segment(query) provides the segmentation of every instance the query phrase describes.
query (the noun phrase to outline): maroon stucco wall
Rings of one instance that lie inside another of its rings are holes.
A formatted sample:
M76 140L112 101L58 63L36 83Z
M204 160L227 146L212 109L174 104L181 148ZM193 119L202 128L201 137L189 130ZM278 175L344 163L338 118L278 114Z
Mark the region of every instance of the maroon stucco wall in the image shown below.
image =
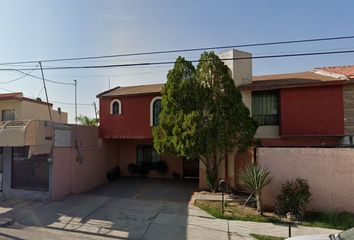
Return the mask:
M100 97L100 137L106 139L141 139L152 138L152 135L150 123L150 104L152 99L159 95L137 95L133 96L105 97ZM110 115L110 102L115 99L121 100L122 114Z
M342 86L323 86L321 87L293 88L283 89L280 90L280 132L281 136L339 136L344 135L344 118L343 99Z

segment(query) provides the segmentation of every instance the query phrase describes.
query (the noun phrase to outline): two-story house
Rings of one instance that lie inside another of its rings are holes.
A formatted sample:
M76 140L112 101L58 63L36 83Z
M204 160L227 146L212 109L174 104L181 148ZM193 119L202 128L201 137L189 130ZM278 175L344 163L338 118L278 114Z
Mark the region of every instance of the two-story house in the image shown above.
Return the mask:
M344 120L343 89L343 85L347 84L346 80L337 78L329 75L322 75L308 70L307 72L272 75L254 77L252 83L240 86L241 91L250 95L252 99L251 108L252 116L258 121L259 125L256 137L261 140L260 146L339 146L345 133Z
M59 146L63 141L69 139L71 133L69 125L66 125L68 116L66 112L60 111L62 109L54 110L52 104L41 100L24 97L22 93L10 93L0 94L0 196L12 197L15 196L27 197L32 196L40 198L50 199L51 191L51 185L50 177L52 164L54 144L54 139Z
M62 111L59 107L57 110L52 109L53 104L45 102L40 99L34 99L28 98L23 96L23 93L20 92L16 93L10 93L0 94L0 121L21 120L37 119L38 120L50 120L49 109L50 109L53 122L67 123L68 117L67 113Z
M250 53L235 50L231 50L219 54L221 59L237 59L224 61L229 68L236 85L241 91L245 105L249 108L252 115L259 123L256 135L260 146L289 146L304 147L327 146L335 147L344 144L353 143L354 127L354 99L351 94L354 88L352 84L354 67L320 68L305 72L259 76L252 76L252 62ZM161 91L163 84L113 88L96 96L100 99L100 136L105 140L117 145L116 161L121 168L123 175L129 175L126 169L129 163L145 161L154 161L159 158L152 146L152 140L151 127L158 124L158 115L161 109ZM245 153L230 154L228 158L220 168L220 177L225 178L232 187L238 187L238 172L253 159L253 150ZM190 174L188 168L196 168L198 163L189 164L183 160L170 157L168 162L171 171L180 173L181 176L198 175L198 174ZM201 188L205 187L205 173L204 166L200 164L199 169L199 184Z
M115 146L116 151L115 160L119 166L123 175L129 175L128 169L128 165L132 163L151 162L155 162L161 159L167 162L169 171L167 177L177 176L192 177L198 176L198 162L183 161L172 156L159 156L156 152L153 147L152 127L157 125L159 121L159 114L161 110L161 91L163 84L154 84L149 85L126 87L118 87L102 93L97 96L100 100L100 122L99 133L101 138Z

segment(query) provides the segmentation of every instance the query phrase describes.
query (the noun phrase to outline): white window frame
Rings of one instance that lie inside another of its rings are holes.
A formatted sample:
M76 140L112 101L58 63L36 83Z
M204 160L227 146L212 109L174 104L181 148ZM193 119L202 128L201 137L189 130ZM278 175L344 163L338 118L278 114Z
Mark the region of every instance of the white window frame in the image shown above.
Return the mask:
M155 97L151 100L150 105L150 125L152 128L153 124L153 106L155 101L158 100L162 100L162 97L160 96L156 96L158 97Z
M115 99L111 101L110 106L110 114L113 115L117 115L113 113L113 104L117 102L119 106L119 110L117 114L122 114L122 105L120 100L119 99Z

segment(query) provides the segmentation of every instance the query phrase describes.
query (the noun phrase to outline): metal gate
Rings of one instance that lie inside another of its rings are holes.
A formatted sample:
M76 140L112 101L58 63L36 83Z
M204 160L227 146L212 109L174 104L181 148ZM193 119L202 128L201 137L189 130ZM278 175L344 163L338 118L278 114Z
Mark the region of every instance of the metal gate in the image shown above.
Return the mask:
M41 191L48 191L49 187L49 166L48 159L49 155L47 154L31 156L32 157L28 158L28 147L12 147L12 165L11 184L11 188L15 189L19 189Z

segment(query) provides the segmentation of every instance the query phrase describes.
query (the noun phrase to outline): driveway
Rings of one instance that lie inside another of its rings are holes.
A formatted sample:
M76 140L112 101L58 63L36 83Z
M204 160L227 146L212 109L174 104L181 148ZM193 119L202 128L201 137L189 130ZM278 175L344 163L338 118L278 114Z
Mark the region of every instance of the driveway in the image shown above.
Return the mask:
M15 224L5 228L0 228L0 239L136 239L148 239L159 240L174 239L178 240L191 239L216 239L220 240L239 239L251 239L248 234L252 232L257 233L266 233L270 235L287 236L287 227L277 225L215 219L200 209L190 204L193 192L197 187L197 182L191 181L162 180L150 179L128 179L122 178L115 182L103 186L83 194L67 197L60 201L52 202L18 199L7 199L0 202L0 217L9 217L15 219ZM294 229L294 233L328 233L330 230L303 228Z
M100 187L89 192L88 194L97 196L101 196L116 198L125 198L145 200L154 200L166 202L173 202L188 203L191 199L194 192L198 190L198 180L180 180L158 179L127 178L123 178L111 183Z

